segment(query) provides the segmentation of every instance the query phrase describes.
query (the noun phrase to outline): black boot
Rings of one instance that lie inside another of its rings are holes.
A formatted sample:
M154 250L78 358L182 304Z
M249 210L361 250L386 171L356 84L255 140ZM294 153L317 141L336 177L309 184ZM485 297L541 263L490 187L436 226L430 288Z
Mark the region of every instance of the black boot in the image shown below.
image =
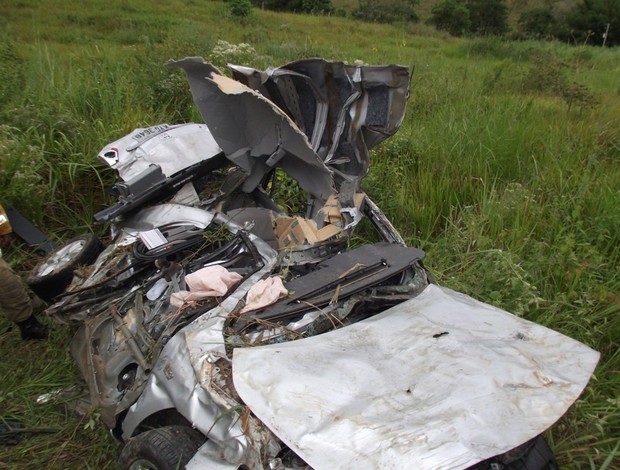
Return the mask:
M23 340L28 340L43 339L47 338L48 334L48 328L44 325L39 322L33 314L28 319L17 323L21 332L21 336Z

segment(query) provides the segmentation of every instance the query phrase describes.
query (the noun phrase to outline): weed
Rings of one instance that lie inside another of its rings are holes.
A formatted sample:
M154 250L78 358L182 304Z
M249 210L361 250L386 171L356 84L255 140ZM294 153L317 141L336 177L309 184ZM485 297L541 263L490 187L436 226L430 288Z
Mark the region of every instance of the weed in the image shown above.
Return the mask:
M218 40L210 54L210 60L216 65L223 68L227 63L246 64L251 64L257 55L256 50L250 45L246 43L232 44L224 40Z
M567 64L560 61L551 54L539 54L532 57L532 64L523 81L523 90L549 94L563 99L567 105L569 111L574 105L584 109L593 108L598 104L598 100L588 87L568 78L566 69L569 68Z

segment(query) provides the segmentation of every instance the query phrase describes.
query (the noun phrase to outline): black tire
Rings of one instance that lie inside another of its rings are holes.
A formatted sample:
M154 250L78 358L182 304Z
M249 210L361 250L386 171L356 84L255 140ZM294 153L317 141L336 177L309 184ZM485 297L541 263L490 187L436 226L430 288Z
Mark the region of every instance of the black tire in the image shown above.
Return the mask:
M172 470L183 469L200 447L205 441L204 435L188 426L167 426L144 432L128 440L119 458L119 468L126 470L137 470L141 469L158 470Z
M49 302L56 296L62 293L71 283L75 269L79 266L88 265L95 261L102 250L102 244L94 234L84 234L68 241L52 251L30 272L27 282L31 290L42 299Z
M543 437L539 436L530 441L525 451L520 456L516 456L512 458L508 458L504 455L504 468L508 470L558 470L559 466L552 451Z
M539 436L506 453L481 462L471 467L467 470L487 470L491 469L506 470L558 470L559 466L552 451L542 436Z

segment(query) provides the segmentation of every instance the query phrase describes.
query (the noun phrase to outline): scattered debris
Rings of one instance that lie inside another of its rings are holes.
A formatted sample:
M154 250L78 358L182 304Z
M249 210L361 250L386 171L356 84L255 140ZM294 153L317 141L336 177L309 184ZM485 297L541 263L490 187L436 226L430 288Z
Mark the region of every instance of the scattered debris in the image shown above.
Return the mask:
M17 420L0 418L0 445L13 446L19 444L23 435L26 434L45 434L58 432L58 430L49 428L27 428L23 426L22 422Z

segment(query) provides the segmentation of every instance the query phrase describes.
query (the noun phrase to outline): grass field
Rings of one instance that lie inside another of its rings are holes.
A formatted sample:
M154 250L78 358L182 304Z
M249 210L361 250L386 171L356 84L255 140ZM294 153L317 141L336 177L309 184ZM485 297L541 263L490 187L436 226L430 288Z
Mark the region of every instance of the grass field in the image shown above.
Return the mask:
M398 134L373 152L373 166L364 186L410 243L427 251L427 264L441 283L569 335L602 352L600 364L582 397L546 435L564 469L610 469L619 467L620 317L620 50L534 42L508 42L493 38L455 40L424 25L387 26L357 23L345 18L326 18L257 11L243 24L229 17L225 2L185 0L149 1L6 0L0 4L0 202L18 207L39 226L60 240L90 229L105 234L105 227L92 227L92 214L109 203L103 188L115 178L96 161L96 153L109 142L143 125L199 120L183 77L160 66L168 59L199 55L222 67L228 62L264 67L314 55L347 62L400 63L415 68L406 120ZM0 468L112 468L120 449L97 423L97 411L79 419L63 406L70 396L40 406L33 400L41 394L80 382L67 350L72 327L53 324L50 341L24 344L3 318L0 322L0 399L1 417L21 420L28 428L52 428L54 433L26 435L17 447L0 446ZM37 260L26 247L16 245L4 257L23 273ZM359 237L372 237L362 226Z

